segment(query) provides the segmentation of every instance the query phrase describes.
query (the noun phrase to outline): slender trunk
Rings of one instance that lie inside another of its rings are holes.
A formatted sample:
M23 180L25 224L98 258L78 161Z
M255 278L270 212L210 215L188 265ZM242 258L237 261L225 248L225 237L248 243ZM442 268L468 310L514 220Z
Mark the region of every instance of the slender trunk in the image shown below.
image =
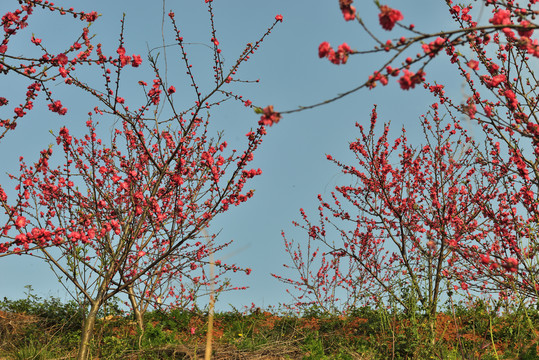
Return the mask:
M205 360L209 360L211 359L212 351L213 332L214 304L215 300L214 296L213 291L213 289L211 295L210 293L209 314L208 323L206 348L205 351Z
M210 269L210 291L209 314L208 324L207 339L205 353L205 360L211 360L212 351L213 323L214 312L215 296L214 270L214 262L213 251L211 251L209 255L209 259L210 261L209 265ZM203 232L206 238L209 246L210 238L206 229L203 229Z
M139 334L138 344L139 350L142 346L142 339L144 335L144 328L142 312L138 305L132 286L128 286L127 288L128 292L128 296L132 307L134 316L136 320L139 330L140 336Z
M90 311L84 322L78 354L77 359L80 360L88 360L90 342L93 336L93 332L98 311L101 303L100 299L96 299L98 300L91 301L91 306Z
M133 311L134 316L140 330L142 334L144 330L143 318L141 309L138 307L138 303L132 286L127 286L128 291L128 295Z
M436 310L433 315L429 315L428 322L429 320L430 334L430 344L434 349L434 347L436 343L436 330L438 323L437 314Z

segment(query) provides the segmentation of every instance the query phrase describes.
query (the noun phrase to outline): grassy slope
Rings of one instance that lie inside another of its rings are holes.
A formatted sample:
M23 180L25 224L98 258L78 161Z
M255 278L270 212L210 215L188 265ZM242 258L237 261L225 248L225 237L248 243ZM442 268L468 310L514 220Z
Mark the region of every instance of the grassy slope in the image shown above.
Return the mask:
M427 322L418 314L409 315L365 308L359 309L346 316L331 316L309 308L302 317L273 313L259 309L244 314L237 311L216 314L214 328L214 359L498 359L539 359L536 338L539 327L539 311L530 309L516 309L501 317L488 312L483 303L473 307L457 306L454 310L439 314L433 332ZM203 359L208 315L198 311L151 312L145 316L146 329L142 336L132 320L122 315L118 307L111 306L101 316L92 346L92 359ZM56 299L42 299L32 295L28 299L12 301L4 299L0 304L0 359L70 359L76 354L82 317L75 303L62 303Z

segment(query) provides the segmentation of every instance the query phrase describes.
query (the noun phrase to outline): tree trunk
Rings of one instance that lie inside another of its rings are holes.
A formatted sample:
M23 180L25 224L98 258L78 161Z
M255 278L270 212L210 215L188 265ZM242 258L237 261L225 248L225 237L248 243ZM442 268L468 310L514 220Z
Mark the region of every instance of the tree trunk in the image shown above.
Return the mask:
M128 295L133 311L134 316L140 330L142 334L144 330L143 318L141 309L137 306L139 305L137 302L132 286L128 286Z
M142 313L141 308L138 307L138 305L132 286L127 287L128 291L128 295L133 311L139 330L140 333L138 341L138 344L139 350L142 346L142 339L144 335L144 328L143 317Z
M93 332L95 325L96 318L101 304L101 299L91 301L90 311L84 322L77 360L88 360L90 342L93 336Z

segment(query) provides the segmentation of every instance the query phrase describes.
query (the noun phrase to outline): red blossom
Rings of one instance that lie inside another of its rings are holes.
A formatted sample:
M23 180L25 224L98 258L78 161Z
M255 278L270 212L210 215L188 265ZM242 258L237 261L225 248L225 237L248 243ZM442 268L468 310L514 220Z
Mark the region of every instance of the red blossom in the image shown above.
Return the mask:
M347 8L342 10L343 16L346 22L347 21L351 21L355 19L356 17L356 8L353 6L351 6Z
M332 63L337 65L344 64L347 62L349 55L352 51L348 44L346 43L342 43L344 44L339 45L338 49L336 52L332 49L331 48L327 54L327 57Z
M122 67L127 65L131 64L131 58L130 56L120 55L120 63Z
M66 78L68 75L69 73L70 72L63 67L61 67L58 69L60 74L63 78Z
M368 82L367 82L369 89L375 88L377 84L377 81L381 81L379 82L384 86L388 84L388 80L387 76L384 75L377 71L373 74L374 75L369 76ZM396 69L396 74L398 74L398 69ZM391 70L390 73L393 74L393 70Z
M403 14L398 10L390 8L386 5L382 5L380 8L379 21L381 25L384 29L389 31L393 29L397 21L403 20Z
M512 90L508 89L503 92L503 93L507 100L507 105L510 110L516 110L518 107L519 103L514 92Z
M331 49L329 42L322 42L319 46L319 51L318 53L320 58L327 57Z
M475 60L470 60L469 62L468 60L467 66L473 70L478 70L479 66L479 62Z
M520 22L520 25L524 27L523 29L518 29L518 34L522 37L526 38L530 38L533 34L534 30L535 29L531 28L531 24L529 21L525 20L524 20Z
M339 5L345 21L350 21L355 19L356 15L356 11L355 7L351 5L353 2L353 0L339 0Z
M14 109L15 114L19 117L23 117L26 113L22 108L18 107Z
M263 109L263 114L260 119L258 123L260 124L258 125L271 126L279 122L281 118L281 117L280 113L274 111L273 106L274 105L270 105Z
M148 97L151 99L153 104L155 105L159 104L160 100L160 96L161 92L160 85L161 84L159 80L154 80L154 85L153 83L152 87L148 93Z
M55 59L58 63L58 64L63 66L67 65L68 61L69 61L66 55L62 53L60 54L58 54Z
M489 21L491 23L494 25L507 25L511 24L511 12L508 10L503 9L499 9Z
M15 221L15 225L17 229L19 229L26 226L27 222L27 219L25 217L21 216L19 216Z
M404 74L399 80L399 82L401 89L405 90L414 89L416 84L420 84L424 79L425 74L421 70L417 73L410 72L409 70L405 69L404 70Z
M499 74L492 77L492 78L486 75L481 77L484 82L487 86L487 87L492 88L498 87L499 84L506 81L506 76L503 74Z
M61 115L65 115L67 111L67 108L63 107L62 108L62 104L60 100L58 100L53 103L48 105L50 111L55 112Z
M436 40L428 44L423 44L422 47L426 55L427 53L431 58L435 56L443 46L446 40L440 37L439 36Z
M100 15L97 12L93 11L84 15L84 19L88 22L94 22L97 18Z
M503 266L507 271L514 272L518 272L518 260L512 257L505 259L505 263L504 261Z

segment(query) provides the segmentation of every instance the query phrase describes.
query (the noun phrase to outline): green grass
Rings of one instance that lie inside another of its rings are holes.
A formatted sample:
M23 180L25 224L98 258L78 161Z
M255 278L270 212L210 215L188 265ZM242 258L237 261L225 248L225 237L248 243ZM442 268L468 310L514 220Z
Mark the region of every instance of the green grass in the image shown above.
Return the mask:
M441 314L433 333L425 318L418 313L410 314L383 309L359 308L341 317L322 313L317 308L307 309L302 316L257 310L245 313L236 310L215 314L214 359L254 358L272 355L274 359L495 359L538 359L535 329L539 329L539 313L538 309L517 307L503 315L479 302L471 308L459 303ZM109 306L100 316L113 315L113 320L98 320L91 346L91 357L96 359L192 359L196 355L203 356L207 324L207 313L200 311L153 311L144 315L145 330L142 335L133 320L124 316L117 306ZM54 298L44 299L30 294L25 300L0 300L0 359L36 359L71 358L76 355L84 313L75 302L64 303Z

